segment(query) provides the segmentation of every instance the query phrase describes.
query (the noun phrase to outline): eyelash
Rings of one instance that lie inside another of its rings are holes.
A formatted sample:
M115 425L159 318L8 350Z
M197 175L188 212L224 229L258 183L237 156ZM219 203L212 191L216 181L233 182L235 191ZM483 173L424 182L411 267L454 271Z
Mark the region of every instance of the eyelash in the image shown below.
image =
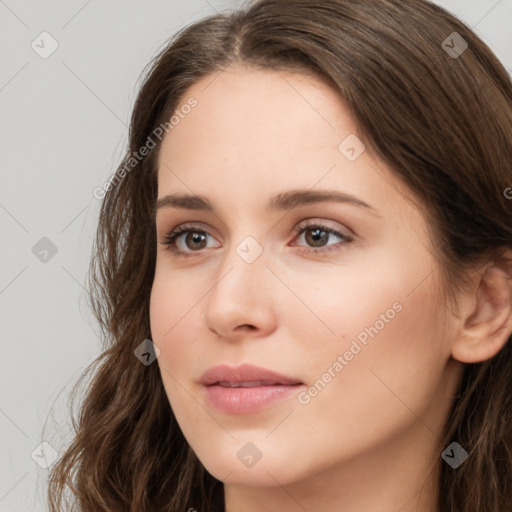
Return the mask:
M201 256L201 251L183 251L177 248L175 243L177 238L183 234L186 233L192 232L204 235L209 235L206 231L191 224L185 224L180 226L179 226L166 235L163 244L177 257L189 258L190 257ZM302 251L309 253L313 253L315 254L329 252L335 250L342 250L345 246L353 241L353 237L327 227L327 226L317 223L314 223L304 226L299 225L293 229L295 235L300 235L307 230L318 229L337 236L343 243L338 249L332 248L329 246L320 249L310 248Z

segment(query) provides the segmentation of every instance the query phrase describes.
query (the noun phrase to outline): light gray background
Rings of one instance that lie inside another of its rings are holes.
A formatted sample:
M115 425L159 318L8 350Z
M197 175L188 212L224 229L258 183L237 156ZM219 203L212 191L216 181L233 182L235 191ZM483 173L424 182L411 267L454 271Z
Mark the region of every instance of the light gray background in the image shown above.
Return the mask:
M1 159L0 221L3 234L0 267L0 304L2 309L0 375L0 431L1 435L0 512L46 511L44 482L49 472L33 460L44 454L38 446L45 440L58 451L66 444L67 428L66 403L68 391L86 365L99 353L98 330L85 299L84 287L99 205L92 192L104 183L115 170L126 144L129 117L136 94L140 72L165 41L179 28L207 15L240 4L234 0L98 1L42 1L0 0L1 40L0 103L2 121L0 125ZM512 0L446 0L438 2L470 25L490 46L508 69L512 71ZM44 30L51 34L59 46L50 57L43 59L30 46ZM41 262L31 250L42 237L50 238L58 252L46 262ZM43 427L55 400L55 420Z

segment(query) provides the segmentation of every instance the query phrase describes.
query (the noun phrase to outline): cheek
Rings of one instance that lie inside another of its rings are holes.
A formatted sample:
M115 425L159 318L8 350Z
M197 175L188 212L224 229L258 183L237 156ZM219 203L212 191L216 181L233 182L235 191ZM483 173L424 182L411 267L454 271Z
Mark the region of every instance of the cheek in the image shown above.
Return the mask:
M192 316L198 312L193 310L198 307L196 296L202 296L191 292L191 283L181 285L177 279L171 278L159 278L158 273L152 287L150 302L150 323L153 342L157 344L162 352L163 359L170 363L173 359L169 357L171 351L181 352L193 344L193 340L186 338L186 327ZM178 340L182 340L188 343L179 343ZM187 289L187 293L182 291Z
M186 314L188 310L185 297L179 296L175 281L172 285L165 284L173 281L159 279L157 275L153 284L150 300L150 321L152 340L161 352L157 360L168 397L170 398L176 394L177 388L184 377L186 368L190 368L190 353L185 349L191 346L190 341L183 337L183 327L186 323L187 318ZM183 340L182 344L177 340Z
M403 288L410 292L410 286L401 286L399 280L391 278L389 268L387 274L342 267L338 272L316 272L314 276L290 274L287 281L294 294L289 294L288 300L279 302L279 317L291 335L284 337L293 339L298 349L305 351L313 369L324 365L335 356L349 350L353 341L357 340L362 348L373 339L382 338L392 325L398 322L407 301Z
M179 332L190 319L199 309L201 299L207 290L203 276L198 272L189 272L181 270L171 271L167 267L164 255L161 260L157 259L156 269L150 297L150 322L153 341L159 340L165 347L169 345L170 341L177 338Z
M318 398L311 398L317 403L319 415L329 410L328 403L343 398L342 410L352 416L357 409L363 415L379 410L386 416L385 406L392 406L407 411L400 399L421 408L425 406L443 372L449 354L441 336L441 313L432 284L433 277L429 276L429 264L421 268L407 264L406 258L396 257L385 269L368 266L365 272L354 269L326 282L321 286L323 279L316 281L315 292L307 294L306 286L301 290L316 315L306 313L308 318L302 322L302 336L296 331L293 338L302 339L303 357L308 359L308 377L311 385L318 381Z
M190 334L190 319L188 315L193 315L193 306L197 301L191 302L188 297L179 292L180 288L176 286L176 280L163 281L156 279L153 285L150 301L150 320L152 340L160 349L160 353L157 359L165 391L170 405L181 430L189 442L188 433L194 431L194 426L204 419L204 411L199 407L195 407L196 402L191 399L190 391L185 391L190 385L191 370L197 362L198 351L194 344L194 336ZM172 281L173 287L165 284Z
M345 310L339 310L336 324L334 315L331 320L338 334L336 338L321 345L319 350L307 356L311 362L309 402L305 407L310 409L308 414L321 419L324 429L318 432L320 442L322 436L335 435L338 428L343 427L344 432L354 434L353 443L361 442L361 427L368 435L368 440L376 440L390 435L415 421L416 415L423 417L436 397L434 396L449 356L440 334L439 321L434 297L428 283L411 293L410 282L394 280L394 284L389 283L381 289L373 285L371 295L359 289L352 297L353 301L345 301Z

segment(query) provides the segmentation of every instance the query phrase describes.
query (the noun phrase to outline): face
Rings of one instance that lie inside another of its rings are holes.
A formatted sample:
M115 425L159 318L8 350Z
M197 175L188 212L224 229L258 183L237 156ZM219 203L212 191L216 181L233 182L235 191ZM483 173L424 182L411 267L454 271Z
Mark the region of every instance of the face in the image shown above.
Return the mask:
M161 351L157 360L169 402L186 439L208 471L218 479L235 484L277 485L268 475L279 475L280 485L297 482L348 464L357 457L378 459L406 444L409 458L424 458L433 439L432 432L441 429L456 381L454 369L449 367L450 347L441 324L443 308L433 280L440 273L429 242L423 213L408 200L409 193L388 168L362 146L353 116L335 91L318 79L295 73L233 67L195 83L183 97L179 119L163 140L158 166L157 260L150 307L152 340ZM172 201L170 195L200 195L203 201ZM205 373L222 364L224 371Z

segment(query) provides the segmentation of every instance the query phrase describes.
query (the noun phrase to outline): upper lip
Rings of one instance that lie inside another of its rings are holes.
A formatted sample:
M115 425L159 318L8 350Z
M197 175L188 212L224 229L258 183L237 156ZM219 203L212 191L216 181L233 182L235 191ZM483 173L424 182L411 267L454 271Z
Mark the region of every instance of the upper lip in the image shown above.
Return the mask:
M260 382L260 385L290 385L303 384L300 380L282 375L268 369L248 364L244 364L233 368L223 364L211 368L202 375L199 382L206 386L217 384L222 382L235 383Z

